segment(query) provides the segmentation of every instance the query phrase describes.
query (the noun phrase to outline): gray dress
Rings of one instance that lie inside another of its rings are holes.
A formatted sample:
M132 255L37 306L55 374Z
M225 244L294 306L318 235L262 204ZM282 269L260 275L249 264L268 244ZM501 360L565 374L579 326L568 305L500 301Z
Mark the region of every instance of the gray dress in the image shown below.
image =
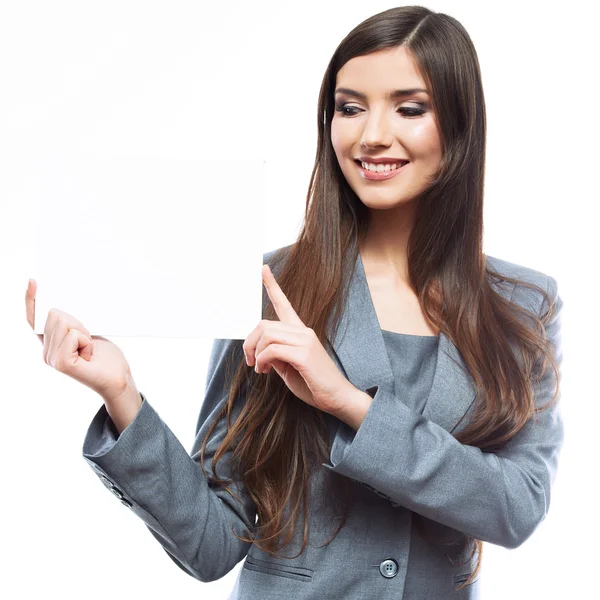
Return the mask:
M432 386L437 360L439 336L427 336L399 333L381 329L392 371L394 375L396 392L395 401L401 402L417 413L422 414L424 407ZM401 506L378 490L359 480L353 479L358 483L368 488L375 494L385 498L395 507ZM344 428L347 432L345 441L346 445L352 443L358 432L351 428Z
M430 335L426 336L399 333L381 329L390 362L395 378L397 390L402 390L401 401L415 411L421 414L431 388L436 367L439 336Z

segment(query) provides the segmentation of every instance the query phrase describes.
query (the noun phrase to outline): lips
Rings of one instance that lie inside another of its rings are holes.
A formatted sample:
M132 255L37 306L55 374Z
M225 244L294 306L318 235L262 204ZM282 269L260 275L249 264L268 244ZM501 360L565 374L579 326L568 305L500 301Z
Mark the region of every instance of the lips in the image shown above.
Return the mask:
M405 171L406 166L409 161L405 162L395 169L391 169L380 171L371 171L362 167L361 161L355 161L357 165L359 172L364 179L372 181L388 180L394 178Z
M396 160L389 160L384 161L378 160L372 160L374 159L367 160L355 159L355 161L360 167L363 161L368 164L377 164L375 165L381 164L386 165L399 164L401 167L407 164L410 161L400 159Z
M377 157L360 156L355 159L360 162L378 164L380 163L385 164L391 164L404 162L404 163L409 161L406 159L395 157Z

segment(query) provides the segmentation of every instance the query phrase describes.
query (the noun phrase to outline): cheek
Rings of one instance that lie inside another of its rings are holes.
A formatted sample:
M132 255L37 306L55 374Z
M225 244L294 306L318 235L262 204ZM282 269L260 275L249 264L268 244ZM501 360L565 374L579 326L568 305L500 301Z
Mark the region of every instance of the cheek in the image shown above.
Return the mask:
M339 159L339 153L341 149L342 142L341 141L340 128L337 126L335 118L332 122L331 127L330 135L331 137L332 145L336 154Z
M339 119L335 118L332 120L330 133L332 145L339 159L342 155L350 151L353 143L353 129L348 123L340 122Z
M436 156L441 152L441 147L438 130L433 122L429 123L423 123L416 126L411 133L412 142L415 152L425 156L435 154Z

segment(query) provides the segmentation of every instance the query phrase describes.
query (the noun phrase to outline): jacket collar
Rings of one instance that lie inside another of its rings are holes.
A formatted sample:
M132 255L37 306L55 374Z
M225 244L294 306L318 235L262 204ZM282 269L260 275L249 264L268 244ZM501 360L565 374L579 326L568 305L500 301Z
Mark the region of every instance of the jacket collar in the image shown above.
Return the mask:
M385 343L367 282L362 258L358 252L350 283L348 300L343 306L340 324L335 338L327 337L348 380L357 388L365 391L372 386L380 386L395 394L395 380ZM467 418L458 424L475 402L475 389L473 380L468 371L460 353L454 344L444 333L440 331L437 352L437 361L431 389L423 409L423 415L450 432L455 433L466 426ZM394 401L402 401L398 397Z

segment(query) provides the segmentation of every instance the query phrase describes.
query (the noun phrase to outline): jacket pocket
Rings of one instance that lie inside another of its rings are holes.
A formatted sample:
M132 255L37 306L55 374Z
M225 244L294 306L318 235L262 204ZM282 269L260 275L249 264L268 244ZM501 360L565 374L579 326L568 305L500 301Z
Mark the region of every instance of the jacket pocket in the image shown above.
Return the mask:
M248 554L243 565L245 569L296 580L307 583L311 582L314 571L310 569L302 567L288 565L277 562L266 561L252 557Z

